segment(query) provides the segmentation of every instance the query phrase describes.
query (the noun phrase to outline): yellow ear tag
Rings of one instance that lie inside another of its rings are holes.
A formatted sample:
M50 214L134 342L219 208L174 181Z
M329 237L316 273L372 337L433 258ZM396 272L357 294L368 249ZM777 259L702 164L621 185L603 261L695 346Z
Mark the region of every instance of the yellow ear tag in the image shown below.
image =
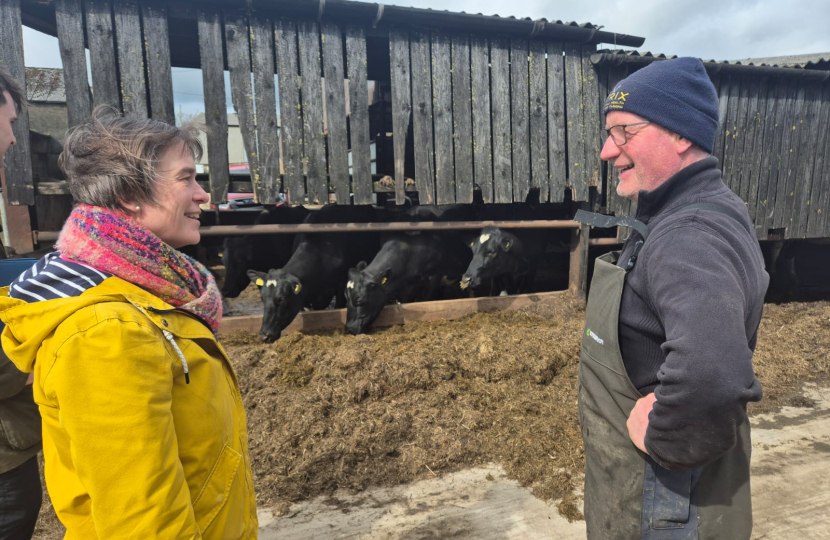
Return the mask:
M388 280L387 276L386 278L385 276L382 280L381 284L385 284Z
M301 288L300 284L296 284L294 288L294 292L295 294L299 292Z
M506 241L505 248L509 248L510 246L510 242L508 241L507 243Z
M470 243L470 247L474 247L475 243L474 241Z
M260 278L256 280L255 284L260 287L264 285L264 281Z

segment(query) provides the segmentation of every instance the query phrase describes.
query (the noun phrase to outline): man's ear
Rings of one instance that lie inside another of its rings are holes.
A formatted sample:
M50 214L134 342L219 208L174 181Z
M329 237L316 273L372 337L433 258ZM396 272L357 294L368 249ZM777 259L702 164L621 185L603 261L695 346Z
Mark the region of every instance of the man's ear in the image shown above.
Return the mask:
M255 283L259 287L264 286L265 281L267 278L267 274L265 273L254 270L248 270L247 274L251 282Z
M675 143L676 151L678 155L682 155L695 145L693 142L679 135L675 134L677 138Z

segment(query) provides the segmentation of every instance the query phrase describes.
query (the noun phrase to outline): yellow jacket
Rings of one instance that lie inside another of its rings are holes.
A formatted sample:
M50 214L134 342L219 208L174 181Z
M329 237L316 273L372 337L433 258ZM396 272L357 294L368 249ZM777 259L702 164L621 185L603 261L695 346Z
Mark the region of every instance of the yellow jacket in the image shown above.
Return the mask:
M67 529L66 539L124 538L137 539L256 539L258 528L244 412L236 378L226 354L208 327L191 315L175 308L140 288L113 276L77 297L29 303L7 297L7 289L0 290L0 318L8 325L2 335L2 348L22 372L35 372L34 396L42 416L46 483L57 515ZM182 355L187 362L190 383L186 384Z

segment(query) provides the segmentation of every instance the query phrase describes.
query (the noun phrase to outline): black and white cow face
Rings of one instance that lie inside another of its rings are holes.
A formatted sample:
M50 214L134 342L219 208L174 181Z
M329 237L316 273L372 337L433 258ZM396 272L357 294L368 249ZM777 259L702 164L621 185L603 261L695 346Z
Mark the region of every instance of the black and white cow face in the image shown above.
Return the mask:
M515 240L513 236L494 227L485 227L480 236L471 241L470 246L473 252L473 257L466 271L462 277L460 285L463 290L469 287L475 288L511 270L513 266L510 255Z
M382 310L387 301L388 297L386 286L390 277L391 271L387 270L379 276L370 275L366 271L366 262L361 262L357 267L349 270L345 293L347 305L347 315L346 332L355 335L365 332Z
M248 270L248 278L259 287L264 309L261 329L258 337L265 342L272 342L279 338L282 332L298 314L304 304L305 294L302 285L297 278L281 270L270 269L268 273Z

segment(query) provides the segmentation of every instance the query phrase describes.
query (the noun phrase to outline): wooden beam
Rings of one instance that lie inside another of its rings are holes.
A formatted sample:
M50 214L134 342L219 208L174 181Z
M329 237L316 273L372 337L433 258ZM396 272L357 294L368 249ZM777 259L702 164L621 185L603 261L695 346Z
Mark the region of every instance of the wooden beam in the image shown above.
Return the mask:
M3 187L7 208L12 209L7 205L34 205L34 193L29 134L29 118L27 108L19 112L17 120L11 128L17 143L6 151L5 162L6 182ZM25 73L20 0L2 0L0 4L0 64L4 64L9 70L10 74L25 88L26 84ZM28 239L13 240L18 249L31 246L31 234ZM28 216L28 209L23 208L15 213ZM13 227L10 214L8 226ZM3 156L0 156L0 167L3 163Z
M395 203L402 206L405 202L405 154L407 133L411 124L412 116L412 102L410 72L410 47L408 30L394 30L389 33L391 72L391 81L393 116L394 175L395 179Z
M562 297L567 291L550 292L509 296L488 297L389 305L385 307L373 325L374 328L409 324L416 321L454 320L471 313L498 311L513 311L529 307L542 301ZM346 309L320 311L302 312L282 331L283 336L296 332L309 332L342 328L346 322ZM229 317L222 320L219 329L219 335L237 331L259 332L263 316L245 316L243 317Z
M228 127L224 81L224 65L222 20L220 12L212 8L205 8L198 11L199 42L205 99L205 111L206 123L209 130L207 135L211 201L216 204L225 201L227 197L229 180Z
M80 0L58 0L55 5L56 24L63 69L62 73L64 81L67 104L68 126L70 128L86 122L91 112L91 97L87 76L87 68L84 44L83 17Z
M569 280L569 292L575 297L583 301L587 300L587 280L588 260L589 240L590 226L582 224L579 228L573 229L571 233ZM580 203L577 206L587 210L588 203Z

